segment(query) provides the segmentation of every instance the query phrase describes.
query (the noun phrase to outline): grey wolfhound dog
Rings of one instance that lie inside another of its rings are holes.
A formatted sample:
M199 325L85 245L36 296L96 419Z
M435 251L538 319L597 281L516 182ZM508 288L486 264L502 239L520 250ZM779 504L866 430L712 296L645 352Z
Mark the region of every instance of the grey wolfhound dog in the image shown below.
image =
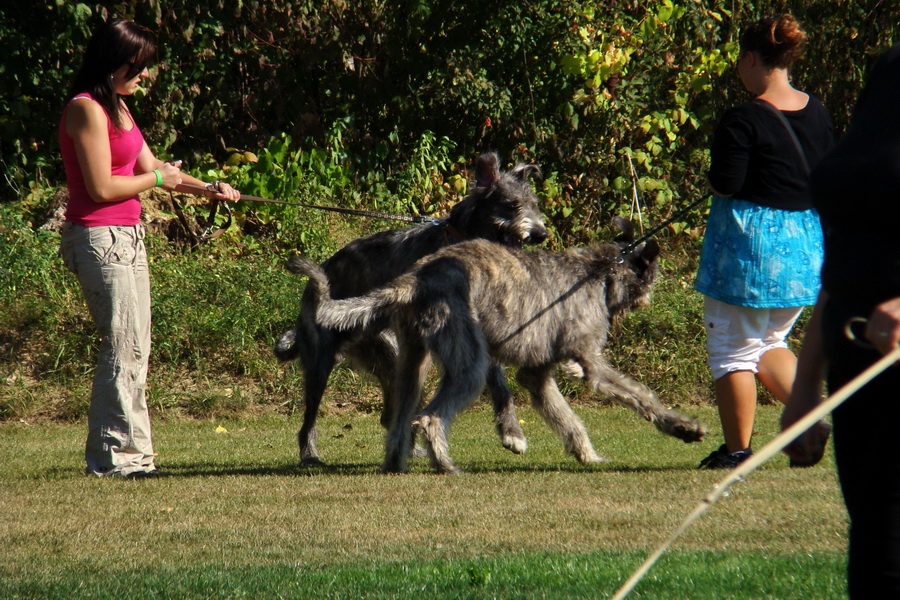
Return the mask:
M518 367L517 380L529 391L533 405L581 464L607 461L593 450L585 427L559 391L553 375L556 364L564 361L577 363L588 383L652 422L662 432L688 442L701 441L707 429L696 420L663 406L649 388L612 368L602 356L611 321L648 302L650 288L657 274L659 246L654 238L631 249L631 222L619 218L616 223L624 232L617 242L559 253L511 248L476 240L449 247L421 260L412 271L363 296L341 300L328 299L329 281L323 269L297 255L289 260L288 269L311 276L311 284L322 296L316 318L325 326L339 330L359 328L390 316L398 338L397 405L387 438L384 472L406 472L413 424L423 431L432 463L439 472L458 472L448 451L447 432L454 416L475 399L483 387L491 359ZM422 394L424 361L429 352L438 360L443 372L434 398L416 417Z
M547 233L530 181L531 176L539 172L538 166L519 165L507 172L500 172L496 153L485 153L477 159L475 189L454 207L445 219L408 228L381 232L354 240L320 265L330 282L330 297L337 299L359 296L387 283L412 267L419 259L451 244L474 238L480 238L513 246L543 242ZM346 357L358 368L373 374L380 383L385 399L382 423L386 428L392 419L387 409L395 404L389 400L395 385L396 342L391 333L385 331L389 319L370 319L363 326L338 329L317 323L315 317L320 297L308 288L301 298L301 308L295 328L284 333L275 346L275 355L283 361L301 358L304 375L304 418L298 437L301 464L321 464L316 444L316 418L330 373L340 357ZM491 366L486 377L495 412L497 430L505 447L517 453L525 452L527 444L515 413L511 395L500 366Z

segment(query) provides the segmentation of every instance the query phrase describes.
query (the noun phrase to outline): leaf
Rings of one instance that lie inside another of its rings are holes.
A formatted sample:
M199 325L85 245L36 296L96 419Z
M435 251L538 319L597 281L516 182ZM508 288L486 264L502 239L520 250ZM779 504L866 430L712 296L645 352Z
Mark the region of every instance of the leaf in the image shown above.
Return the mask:
M216 427L215 431L217 434L221 434L228 433L228 431L224 426L220 425Z
M582 73L584 62L583 57L571 55L565 56L559 61L564 71L568 74L573 75Z

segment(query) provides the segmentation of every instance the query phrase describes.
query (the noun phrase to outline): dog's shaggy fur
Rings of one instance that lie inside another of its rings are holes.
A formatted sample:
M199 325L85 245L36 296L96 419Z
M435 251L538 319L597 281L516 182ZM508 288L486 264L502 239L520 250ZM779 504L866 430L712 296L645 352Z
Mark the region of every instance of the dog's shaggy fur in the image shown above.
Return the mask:
M688 442L700 441L707 431L698 421L663 406L649 388L613 369L602 355L611 320L649 301L649 289L657 273L658 244L653 239L622 253L631 238L630 222L622 220L618 224L627 230L619 242L557 254L502 247L482 241L472 241L449 247L419 262L414 269L385 286L358 298L330 300L328 276L315 264L297 256L289 260L288 269L307 274L322 296L317 315L320 324L339 330L361 328L390 316L399 341L397 407L386 443L385 472L406 472L413 421L424 433L433 466L440 472L456 472L447 444L447 430L454 416L475 399L483 387L490 360L519 367L517 379L530 393L533 405L582 464L606 461L594 451L584 426L559 391L552 373L558 362L575 361L589 383L652 422L660 431ZM434 398L414 420L422 394L422 366L429 351L438 359L444 372Z
M330 282L330 297L337 299L358 296L387 283L410 268L416 261L448 245L469 239L478 238L513 246L542 242L547 234L537 200L530 185L530 177L539 171L535 165L519 165L508 172L500 172L497 154L488 153L479 157L476 166L476 186L473 192L453 207L447 218L435 224L423 224L409 228L382 232L355 240L326 260L321 267ZM283 361L301 358L304 374L304 420L298 435L301 464L321 464L316 444L315 422L329 375L341 356L348 358L356 367L373 374L381 385L385 399L385 411L381 417L385 426L393 419L387 410L395 404L390 401L395 379L396 344L393 336L384 331L388 320L370 319L364 326L337 329L319 324L315 319L319 297L307 288L303 295L295 328L284 333L275 347L275 355ZM515 452L524 452L527 444L515 414L511 396L501 369L493 366L486 377L496 416L496 425L504 446Z

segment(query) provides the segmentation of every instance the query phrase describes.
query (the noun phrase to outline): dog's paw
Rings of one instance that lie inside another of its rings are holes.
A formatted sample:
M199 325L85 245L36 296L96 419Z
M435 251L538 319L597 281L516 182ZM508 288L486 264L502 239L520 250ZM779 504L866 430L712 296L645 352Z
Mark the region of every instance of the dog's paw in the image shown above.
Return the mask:
M584 370L581 364L573 360L569 360L560 365L560 369L566 376L577 379L584 379Z
M524 437L507 435L503 436L502 443L503 447L516 454L524 454L526 451L528 446L527 441Z
M701 442L708 432L707 428L694 418L690 420L686 420L676 424L673 435L686 443L692 443Z
M463 475L467 472L453 464L447 464L435 465L435 469L438 474L445 475Z
M415 444L412 448L410 454L411 458L428 458L428 452L425 447L424 447L419 444Z
M398 457L387 457L382 465L381 472L384 474L400 474L408 472L408 467L405 460L403 460Z
M293 328L284 332L277 341L274 349L274 353L279 360L284 362L295 359L298 354L296 347L296 332Z
M592 465L606 463L612 460L602 455L597 454L595 451L592 451L584 456L576 456L579 462L584 465Z

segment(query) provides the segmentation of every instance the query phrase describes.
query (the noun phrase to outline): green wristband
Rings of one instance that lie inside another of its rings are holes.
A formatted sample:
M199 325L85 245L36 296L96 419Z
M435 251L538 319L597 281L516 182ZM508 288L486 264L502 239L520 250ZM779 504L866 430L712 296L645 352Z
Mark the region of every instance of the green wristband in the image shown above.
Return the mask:
M163 180L160 170L156 169L153 172L156 178L156 186L162 186Z

